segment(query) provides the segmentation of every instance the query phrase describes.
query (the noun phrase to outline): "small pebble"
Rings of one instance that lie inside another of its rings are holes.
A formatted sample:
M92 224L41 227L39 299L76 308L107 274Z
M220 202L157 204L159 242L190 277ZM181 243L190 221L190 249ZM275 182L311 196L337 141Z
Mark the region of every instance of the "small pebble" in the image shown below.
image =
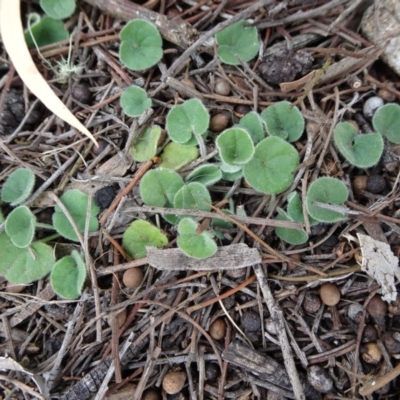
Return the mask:
M364 361L370 364L375 364L379 363L382 358L382 354L377 343L375 342L371 342L367 343L361 347L361 354Z
M102 188L97 191L96 192L94 196L94 201L97 206L101 208L106 208L110 206L116 196L116 194L115 190L113 186L107 186Z
M307 292L304 298L303 303L303 310L310 314L314 314L318 312L321 306L321 302L320 298L316 294L308 292Z
M331 378L326 370L317 365L313 365L307 369L307 374L308 380L310 384L314 389L320 393L327 393L331 391L333 387L333 382Z
M363 332L362 341L364 343L372 342L377 340L378 338L378 333L376 328L372 325L366 325Z
M329 283L325 283L320 286L320 297L323 303L328 306L335 306L340 300L341 295L339 290L336 284L328 282Z
M363 112L364 116L368 118L372 118L377 109L383 106L385 104L384 103L383 99L377 96L373 96L366 100L363 106Z
M363 312L364 309L362 305L358 303L353 303L349 306L347 313L349 318L353 321L357 323L359 323L362 316Z
M144 276L143 271L140 267L135 267L129 269L124 272L123 277L123 282L125 286L130 288L134 288L138 287L142 283L143 279Z
M207 363L205 369L205 376L206 380L213 382L218 378L219 372L220 371L218 366L214 363Z
M91 98L91 93L89 89L86 84L81 83L74 86L73 85L72 92L72 97L76 100L83 104L87 104L90 102Z
M215 83L215 93L216 93L223 96L227 96L229 95L231 91L231 88L230 83L223 79L217 79Z
M178 370L170 370L164 377L162 382L162 386L166 393L169 394L175 394L180 392L183 388L187 377L185 372Z
M224 338L226 334L227 327L225 322L222 318L218 318L210 325L209 329L209 333L212 338L216 340L220 340Z
M394 334L396 332L391 331L387 331L383 333L382 338L383 343L385 347L389 354L396 354L400 353L400 342L395 339Z
M209 128L212 132L216 132L217 133L221 132L226 129L229 123L229 117L224 113L218 113L213 116L210 121Z
M241 324L244 330L248 331L249 332L256 332L260 330L261 328L261 322L259 314L253 311L249 310L248 311L244 311L241 317Z
M377 194L381 193L385 190L386 186L386 181L384 177L382 175L374 174L375 175L370 175L367 179L366 186L367 184L367 190L372 193Z

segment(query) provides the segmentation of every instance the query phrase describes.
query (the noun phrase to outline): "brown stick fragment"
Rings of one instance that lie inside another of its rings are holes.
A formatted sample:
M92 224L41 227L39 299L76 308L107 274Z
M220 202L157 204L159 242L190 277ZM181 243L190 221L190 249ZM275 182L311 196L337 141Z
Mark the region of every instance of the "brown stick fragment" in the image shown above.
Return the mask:
M199 36L198 31L189 24L179 18L169 19L165 16L145 8L129 0L84 0L89 4L100 9L104 13L108 14L118 19L125 21L129 21L133 19L144 19L156 25L159 30L161 35L167 40L177 45L182 48L187 48L197 40Z
M242 368L254 375L260 380L269 382L291 392L292 392L292 386L288 375L284 367L272 358L271 357L262 355L253 349L237 341L233 341L229 346L222 354L222 358L232 364ZM313 400L320 399L320 395L309 385L305 376L301 376L301 379L306 397L309 400Z

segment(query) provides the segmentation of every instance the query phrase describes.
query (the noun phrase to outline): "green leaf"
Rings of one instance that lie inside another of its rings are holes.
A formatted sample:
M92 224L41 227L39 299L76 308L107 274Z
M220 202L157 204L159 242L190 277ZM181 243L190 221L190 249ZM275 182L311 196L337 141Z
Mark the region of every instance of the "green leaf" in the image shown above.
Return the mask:
M249 61L257 55L259 47L258 35L257 30L254 26L250 26L244 21L239 21L222 30L216 34L216 41L218 45L217 53L223 63L231 65L239 65L240 63L236 55L246 62Z
M37 242L32 243L29 247L21 248L14 246L7 234L3 232L0 236L0 247L1 251L0 264L0 275L3 275L10 283L17 284L27 284L42 278L50 272L55 262L55 258L51 247L43 243Z
M368 168L377 164L383 152L384 144L382 137L379 133L362 134L358 135L354 126L347 122L341 122L334 128L334 141L340 152L350 163L359 168Z
M9 237L14 245L20 248L24 248L30 245L33 239L35 231L36 218L29 208L25 206L19 206L12 211L8 216L6 220L5 227L6 232Z
M130 148L130 152L134 160L138 162L142 162L150 160L156 155L157 149L157 145L161 135L161 128L158 126L154 126L150 127L147 127L140 135L135 143Z
M304 118L297 107L292 107L291 103L287 101L282 101L268 107L262 111L261 116L265 122L267 131L270 136L276 136L291 142L298 140L301 136L304 130L305 125Z
M182 168L198 158L199 154L197 147L188 147L185 145L181 145L177 143L172 142L165 146L163 151L160 156L161 160L160 167L164 168L168 168L176 171Z
M342 205L348 199L348 190L344 183L343 183L337 179L329 177L322 177L312 182L308 189L306 203L308 212L312 217L321 222L332 223L346 219L347 215L343 213L326 209L314 204L315 202L324 203L328 205Z
M161 248L168 244L168 239L158 228L143 220L136 220L127 228L123 235L122 244L123 247L132 258L137 259L145 257L147 253L146 246Z
M186 182L197 182L201 183L205 186L211 185L219 181L222 177L222 173L220 169L217 165L213 164L203 164L191 172L186 178Z
M180 175L169 169L160 168L148 171L143 177L140 183L140 195L143 201L146 205L160 207L171 207L173 203L174 197L181 187L183 187L184 183Z
M162 45L162 39L155 25L145 20L139 19L131 20L121 31L120 36L122 42L120 46L119 56L122 63L131 70L138 71L144 70L151 67L156 64L161 60L163 54Z
M47 15L55 19L64 19L70 17L74 13L76 5L76 0L40 0L41 7Z
M213 230L214 235L220 239L224 239L224 232L223 232L217 229L219 228L226 229L230 229L234 228L234 224L230 222L222 219L217 218L213 218L211 222L211 227ZM221 210L224 214L231 215L233 213L229 210Z
M262 140L263 140L265 136L263 121L257 112L252 111L244 116L240 120L239 125L245 128L249 134L254 144L256 144Z
M152 104L151 99L148 98L145 90L137 86L133 85L124 90L120 98L120 103L123 110L125 114L131 117L138 117L143 114L146 110L150 108Z
M242 165L248 162L252 157L254 153L254 148L252 139L245 129L239 128L231 128L227 129L217 137L216 144L220 154L221 159L224 164L236 166L237 165Z
M376 131L384 136L391 142L396 144L400 144L400 106L397 104L386 104L378 109L375 113L373 117L372 122L373 126Z
M76 299L81 295L87 272L85 264L79 253L75 250L73 250L70 256L66 256L61 259L54 265L50 278L52 287L56 294L66 299Z
M288 243L294 245L300 245L306 243L308 240L308 235L305 230L301 229L286 228L280 227L275 228L275 232L279 238ZM275 220L284 221L292 221L290 217L282 210L278 208L278 214Z
M292 183L294 178L293 174L299 163L299 155L295 148L284 140L278 137L269 137L264 139L256 146L254 156L243 168L243 173L246 180L253 188L267 194L277 194L282 192L288 188Z
M206 211L210 211L212 202L210 195L207 189L203 184L196 182L192 182L183 186L176 194L174 198L174 208L183 209L189 209Z
M222 179L233 182L239 179L243 176L243 172L241 168L239 171L233 172L228 172L222 171Z
M98 223L97 216L100 210L92 201L92 199L87 195L76 189L66 191L60 199L70 214L80 232L83 233L85 229L86 217L88 205L90 204L90 214L88 230L90 232L95 232L98 228ZM79 239L74 229L66 216L60 207L56 204L55 208L55 212L53 215L53 223L54 227L59 234L70 240L79 241Z
M299 194L297 192L293 192L288 195L288 201L287 214L291 220L295 222L303 223L305 222L304 220L303 209ZM311 226L315 225L320 222L316 220L310 216L309 217L309 222Z
M196 233L198 225L195 221L189 218L185 218L179 223L178 230L179 235L177 241L178 247L184 252L191 257L199 259L202 259L210 257L215 254L217 250L217 246L216 244L208 232Z
M1 196L1 200L15 206L25 201L30 196L34 186L35 182L35 175L29 170L24 168L20 168L11 173L5 182L2 189Z
M209 124L210 117L208 111L198 99L190 99L179 105L172 107L167 116L166 123L167 132L172 141L180 144L184 144L190 141L193 136L200 135L207 131Z
M69 34L67 30L66 30L62 21L46 16L42 18L37 14L32 14L28 17L28 21L30 20L35 21L28 28L25 32L25 41L29 47L40 47L58 42L69 38ZM32 38L33 35L34 41Z

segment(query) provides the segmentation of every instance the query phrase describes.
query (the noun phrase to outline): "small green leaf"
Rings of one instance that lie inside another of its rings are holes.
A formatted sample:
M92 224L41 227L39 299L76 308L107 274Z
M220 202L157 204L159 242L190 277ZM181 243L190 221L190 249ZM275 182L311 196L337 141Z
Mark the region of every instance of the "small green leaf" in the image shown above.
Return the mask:
M386 104L378 109L375 113L373 117L372 122L373 126L376 131L384 136L391 142L396 144L400 144L400 106L397 104Z
M256 146L254 156L243 168L243 173L246 180L253 188L267 194L277 194L282 192L288 188L292 183L294 178L293 174L299 163L299 155L295 148L284 140L275 136L264 139Z
M348 215L335 211L326 209L314 204L315 202L324 203L328 205L342 205L348 199L348 190L343 182L337 179L329 177L322 177L312 182L308 189L306 203L308 212L312 217L321 222L332 223L346 219Z
M243 165L229 165L222 162L218 164L220 168L223 173L227 173L231 174L241 172L243 168Z
M185 145L181 145L177 143L172 142L165 146L163 151L160 156L161 160L160 167L165 168L171 169L176 171L182 168L198 158L199 154L197 147L188 147Z
M239 65L240 63L236 55L245 61L249 61L257 55L259 47L258 35L257 30L254 26L250 26L244 21L239 21L218 32L216 35L216 41L218 45L217 52L222 62L231 65Z
M146 250L146 246L161 248L168 244L168 240L165 234L162 233L158 228L143 220L136 220L127 228L123 235L122 244L123 247L132 258L137 259L145 257L147 253Z
M275 232L279 238L288 243L292 245L300 245L306 243L308 240L308 235L305 230L301 229L286 228L280 227L275 228ZM282 210L278 208L278 214L276 219L280 221L292 221L290 217Z
M248 162L252 157L254 153L254 149L253 142L249 134L245 129L239 128L230 128L227 129L217 137L216 146L218 148L222 162L228 165L242 165Z
M184 144L190 141L193 136L200 135L207 131L210 119L208 111L198 99L190 99L179 105L174 106L169 112L166 119L166 125L168 134L172 141L180 144Z
M212 202L210 195L207 189L203 184L196 182L192 182L185 185L177 192L174 198L174 208L183 209L189 209L206 211L210 211Z
M30 245L33 239L35 231L36 218L29 208L25 206L19 206L12 211L8 216L6 220L5 227L6 232L9 237L14 245L20 248L24 248Z
M141 180L140 187L140 195L143 201L146 205L160 207L172 207L174 197L181 187L183 187L184 183L180 175L169 169L159 168L157 169L148 171Z
M88 230L90 232L95 232L98 228L98 223L97 216L100 210L92 201L92 199L87 195L76 189L72 189L64 193L64 194L60 199L70 214L80 232L83 233L85 229L86 217L88 205L90 204L90 214ZM55 212L53 215L53 223L54 227L59 234L70 240L79 241L79 239L74 229L70 223L67 217L59 206L55 205Z
M120 46L119 56L122 63L131 70L138 71L144 70L151 67L159 62L163 55L162 44L162 39L155 25L145 20L140 19L136 19L129 22L120 32L120 37L122 42Z
M35 176L29 169L20 168L11 173L5 182L2 189L1 195L1 199L5 202L10 203L13 207L27 200L31 193L33 189L35 182Z
M70 17L74 13L76 5L76 0L40 0L41 7L47 15L55 19L64 19Z
M265 138L265 134L264 129L264 125L263 121L260 116L256 112L252 111L244 116L240 119L239 125L245 128L250 135L251 139L252 139L254 144L256 144Z
M189 218L184 218L179 224L178 229L179 237L178 235L177 243L180 249L188 255L193 258L202 259L210 257L215 254L217 250L217 246L216 244L208 232L196 233L198 225L195 221Z
M304 220L303 209L299 194L297 192L293 192L288 195L288 199L287 214L291 220L295 222L303 223L305 222ZM318 224L320 222L309 216L309 222L311 226Z
M384 144L382 137L379 133L362 134L358 135L354 126L347 122L341 122L334 128L334 141L340 152L350 163L359 168L368 168L377 164L383 152Z
M151 127L147 127L140 135L135 144L130 147L130 152L134 160L138 162L142 162L150 160L156 155L157 147L158 142L162 132L160 126L153 126Z
M262 111L261 116L265 122L267 131L270 136L276 136L291 142L298 140L301 136L304 130L305 125L304 118L297 107L292 107L291 103L287 101L281 101L268 107Z
M226 229L230 229L234 228L234 224L230 222L222 219L214 218L211 223L211 227L216 237L221 240L225 238L224 234L225 233L218 229L219 228ZM229 210L221 210L224 214L231 215L233 213Z
M87 272L85 264L79 253L75 250L73 250L70 256L66 256L55 263L50 278L52 287L56 294L66 299L76 299L81 295Z
M43 243L37 242L32 243L29 247L23 248L19 248L14 245L13 244L7 234L3 232L0 235L0 247L1 251L0 264L0 275L3 275L10 283L17 284L27 284L42 278L50 272L55 262L55 258L51 247Z
M40 47L58 42L69 38L69 34L67 30L66 30L62 21L46 16L42 18L37 14L32 14L28 17L28 21L31 20L34 22L30 26L25 32L25 41L29 47ZM34 41L32 38L33 35Z
M125 114L131 117L138 117L143 114L146 110L150 108L152 104L151 99L148 98L145 90L137 86L133 85L124 90L120 98L120 103L123 110Z
M243 172L241 168L239 171L233 172L228 172L222 171L222 179L232 182L233 182L239 179L243 176Z
M222 177L222 173L220 169L217 165L213 164L203 164L191 172L186 178L186 182L197 182L201 183L206 186L211 185L219 181Z

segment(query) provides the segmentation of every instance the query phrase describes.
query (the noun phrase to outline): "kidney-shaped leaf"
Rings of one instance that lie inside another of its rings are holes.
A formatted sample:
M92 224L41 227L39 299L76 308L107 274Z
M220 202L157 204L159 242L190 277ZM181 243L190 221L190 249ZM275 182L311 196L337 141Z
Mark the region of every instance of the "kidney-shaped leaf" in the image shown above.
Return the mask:
M35 175L29 170L24 168L20 168L11 173L5 182L2 189L1 195L1 199L5 202L9 203L13 206L17 205L25 201L30 195L33 189L35 181Z
M85 264L79 253L75 250L73 250L70 256L66 256L55 263L50 278L52 287L56 294L66 299L76 299L81 295L87 272Z
M179 105L172 107L167 116L166 123L167 131L172 141L182 144L189 142L192 138L192 136L201 135L208 129L210 117L207 110L201 102L197 99L190 99Z
M87 209L90 201L90 214L88 230L90 232L95 232L98 228L98 224L97 215L101 209L94 204L89 196L76 189L72 189L64 193L64 194L60 199L70 214L80 232L83 233L85 228ZM70 223L67 217L59 206L55 205L55 212L53 215L53 224L58 233L70 240L79 241L79 239L73 227Z
M184 183L180 175L169 169L159 168L157 169L148 171L141 180L140 187L140 194L143 201L146 205L161 207L172 207L174 196L184 184Z
M262 111L261 116L265 122L267 131L270 136L277 136L290 142L298 140L301 136L304 130L305 125L304 118L297 107L291 107L291 103L287 101L281 101L268 107Z
M284 140L278 137L268 137L260 142L255 148L255 152L253 158L243 167L243 173L246 180L253 188L267 194L274 194L281 193L290 186L293 181L293 174L299 163L299 155L295 148Z
M146 246L161 248L168 244L168 238L158 228L143 220L136 220L127 228L123 235L122 243L123 247L132 258L137 259L145 257L147 253L146 250Z
M304 219L302 202L301 202L299 194L297 192L293 192L288 195L288 199L287 214L290 219L295 222L304 223ZM309 222L311 226L315 225L320 222L316 220L310 216L309 217Z
M64 26L63 22L57 19L53 19L52 17L46 16L42 18L36 13L29 14L28 20L33 22L25 32L25 38L26 42L29 47L33 47L37 46L39 47L55 43L69 38L69 34Z
M254 153L254 149L253 142L249 134L246 130L239 127L226 129L226 130L217 137L216 144L219 151L222 162L228 165L241 165L246 163L250 160Z
M75 0L40 0L40 4L45 13L51 17L55 19L63 19L67 18L72 15L75 10L76 2Z
M186 182L198 182L206 186L212 185L217 182L222 178L222 174L221 170L217 165L213 164L203 164L191 172L186 178Z
M245 128L250 135L251 139L252 139L254 144L256 144L262 140L265 136L264 131L264 125L263 121L258 113L252 111L247 114L240 119L239 125Z
M314 202L323 203L329 205L342 205L348 199L348 190L343 182L337 179L329 177L321 177L311 183L308 189L306 201L306 204L308 212L312 217L321 222L332 223L346 219L347 215L343 213L318 206Z
M257 29L253 26L247 25L245 21L239 21L218 32L216 35L216 41L218 45L217 54L224 63L231 65L239 65L240 63L236 55L245 61L249 61L257 55L259 47L258 36Z
M145 111L152 106L151 99L148 98L145 90L137 86L133 85L124 90L120 98L120 103L123 110L125 114L131 117L138 117L142 115L144 111Z
M36 219L35 215L31 212L29 208L25 206L19 206L12 211L8 216L6 220L5 227L6 232L9 237L14 245L20 248L24 248L28 246L32 241L34 236L35 230Z
M147 21L140 19L131 20L121 31L120 36L122 42L120 46L119 56L122 63L131 70L138 71L144 70L153 66L160 60L163 54L162 45L162 39L155 25Z
M282 227L275 228L275 232L279 238L290 244L294 245L298 245L303 244L308 241L308 235L305 230L301 229L286 228ZM293 221L282 209L278 209L278 214L276 219L282 221Z
M390 141L396 144L400 144L400 106L397 104L386 104L378 109L374 114L372 122L375 130L379 133L386 137Z
M362 134L358 135L354 126L347 122L341 122L334 128L334 141L340 152L350 163L359 168L369 168L378 163L383 151L384 143L381 135L377 133Z
M6 233L2 233L0 236L0 247L1 251L0 264L0 275L3 275L10 283L17 284L27 284L42 278L50 272L55 262L55 258L51 247L43 243L37 242L32 243L29 247L23 248L19 248L14 245Z
M165 168L171 169L177 171L190 163L198 158L199 154L198 148L193 146L189 147L174 142L170 142L164 147L163 151L160 156L161 160L160 167Z
M209 193L206 187L202 184L198 182L192 182L183 186L176 194L174 198L174 207L181 209L190 209L206 211L210 211L212 201Z
M179 237L178 235L177 243L180 249L188 255L193 258L202 259L210 257L217 252L217 246L216 244L208 232L197 233L196 231L198 224L193 220L189 218L184 218L179 224L178 229Z
M155 155L157 150L157 146L159 139L161 135L161 128L155 125L151 127L147 127L140 135L135 144L131 146L130 151L134 160L140 162L151 160Z

